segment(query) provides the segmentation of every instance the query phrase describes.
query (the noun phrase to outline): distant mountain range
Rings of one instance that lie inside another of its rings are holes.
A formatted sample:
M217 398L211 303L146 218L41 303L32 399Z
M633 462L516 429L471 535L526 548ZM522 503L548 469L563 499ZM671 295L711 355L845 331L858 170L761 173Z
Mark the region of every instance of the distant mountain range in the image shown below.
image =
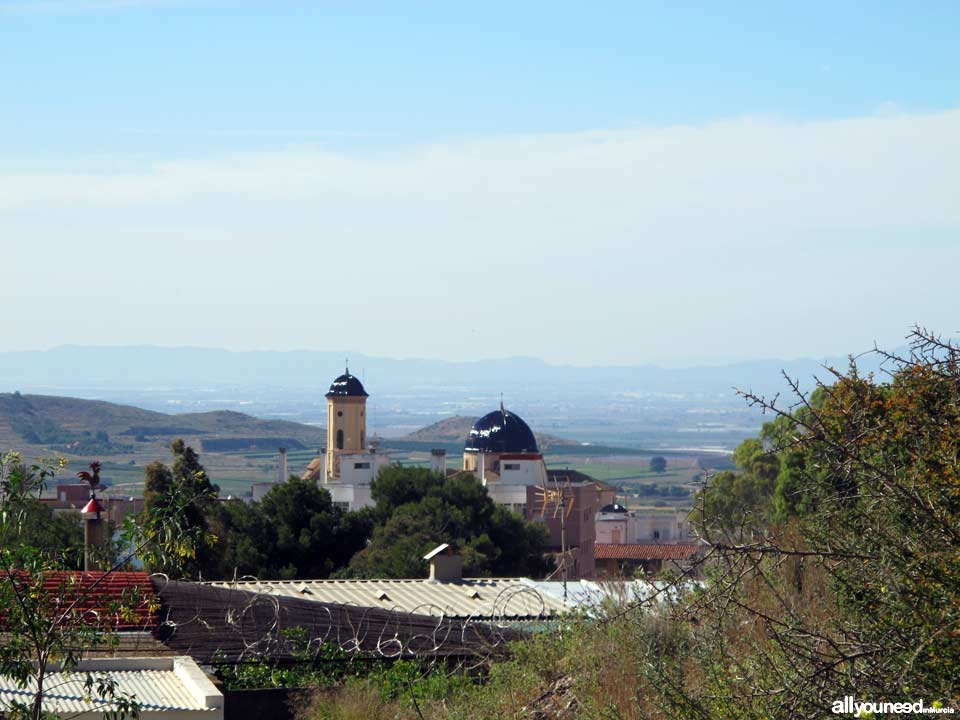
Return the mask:
M237 387L323 389L344 369L345 354L340 352L305 351L261 351L241 352L191 347L173 348L149 346L111 347L62 346L46 351L0 352L0 391L82 388L138 389L164 387L192 388ZM823 364L846 368L847 358L762 360L722 365L670 369L649 365L584 367L550 364L538 359L521 357L465 362L413 359L395 359L351 354L350 370L361 378L372 392L415 392L431 389L466 389L490 392L523 390L540 392L561 386L569 392L615 391L670 394L730 394L733 387L768 393L784 390L781 370L808 383L814 376L827 377ZM880 360L871 354L858 360L865 370L875 370Z

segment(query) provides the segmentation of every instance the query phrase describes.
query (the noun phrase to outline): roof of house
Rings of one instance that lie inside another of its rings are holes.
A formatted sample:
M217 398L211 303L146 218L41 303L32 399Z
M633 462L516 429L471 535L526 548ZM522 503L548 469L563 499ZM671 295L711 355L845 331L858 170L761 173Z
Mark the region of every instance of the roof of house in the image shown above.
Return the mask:
M524 578L476 578L451 581L434 581L422 579L346 580L240 581L223 581L210 583L216 586L307 599L319 602L334 603L450 618L470 618L497 621L522 620L556 616L565 612L567 608L562 602L535 592Z
M649 560L683 560L694 556L698 550L698 545L693 543L659 544L620 544L594 543L594 559L636 560L640 561Z
M156 625L156 599L149 575L144 572L108 572L51 571L42 575L42 591L51 605L51 612L71 613L73 617L86 623L121 631L152 630ZM15 581L35 585L26 574L19 574Z
M180 718L195 716L211 720L223 719L223 697L190 657L166 657L162 658L102 658L83 661L77 665L71 673L61 673L59 667L51 666L45 680L43 711L67 717L88 713L98 714L114 711L117 707L108 694L98 692L97 682L90 691L84 686L88 674L114 681L117 696L132 696L139 703L142 713L175 713ZM9 709L14 701L31 703L36 690L35 683L31 682L21 689L15 680L0 675L0 708Z
M306 480L314 479L318 474L323 463L323 458L317 457L308 463L307 468L301 476L301 479Z
M678 590L672 583L660 581L651 581L642 579L624 580L604 580L600 581L584 579L566 581L552 580L530 581L531 585L541 593L562 599L566 594L566 604L572 607L588 610L599 610L606 603L623 604L639 602L659 597L675 597Z
M205 663L263 659L273 661L302 659L304 647L286 631L297 628L314 653L323 644L335 646L347 652L397 657L464 657L505 652L509 641L520 639L525 635L514 628L500 628L486 622L403 612L397 609L319 602L306 596L290 596L266 583L241 590L204 583L158 580L158 593L163 604L163 617L157 634L167 647Z
M563 482L568 481L572 484L592 484L600 491L616 492L617 488L580 471L574 470L567 468L548 468L547 473L549 478L558 482Z

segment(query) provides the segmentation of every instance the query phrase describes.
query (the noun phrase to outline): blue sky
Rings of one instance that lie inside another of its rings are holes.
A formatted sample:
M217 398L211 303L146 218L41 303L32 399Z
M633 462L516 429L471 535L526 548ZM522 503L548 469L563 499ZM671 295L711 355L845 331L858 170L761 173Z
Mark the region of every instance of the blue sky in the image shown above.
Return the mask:
M960 10L955 3L405 3L160 0L0 0L0 236L8 259L0 269L7 349L41 348L65 342L336 349L386 355L461 358L527 354L559 362L695 364L758 357L836 354L897 342L915 321L952 334L960 303L953 279L960 262L960 214L951 189L960 186L960 43L955 42Z

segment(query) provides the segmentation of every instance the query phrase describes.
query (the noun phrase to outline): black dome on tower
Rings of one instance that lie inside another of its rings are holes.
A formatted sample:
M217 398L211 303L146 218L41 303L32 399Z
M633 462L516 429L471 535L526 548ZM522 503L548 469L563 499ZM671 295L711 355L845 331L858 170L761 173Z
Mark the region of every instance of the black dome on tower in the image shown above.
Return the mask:
M334 397L368 397L368 395L359 379L352 375L348 371L335 379L330 386L329 390L325 397L329 398Z
M539 453L535 436L529 427L520 417L502 408L482 417L474 424L464 446L464 451L473 452L506 454L515 453Z

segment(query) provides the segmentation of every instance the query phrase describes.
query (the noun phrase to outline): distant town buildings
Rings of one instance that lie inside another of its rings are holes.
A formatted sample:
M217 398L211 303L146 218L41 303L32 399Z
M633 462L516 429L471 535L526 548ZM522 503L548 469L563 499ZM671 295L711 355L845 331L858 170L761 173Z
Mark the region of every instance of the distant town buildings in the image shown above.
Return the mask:
M624 544L647 543L666 543L689 542L693 536L690 524L686 513L663 513L630 511L618 503L610 503L600 508L596 518L597 531L596 536L598 543Z
M475 421L464 443L461 471L473 474L484 486L493 501L533 521L545 523L548 533L548 549L556 561L557 569L552 579L592 578L599 572L627 571L629 575L638 569L655 572L666 562L692 555L685 548L665 551L621 550L623 546L642 545L658 546L692 542L692 533L685 513L633 512L616 502L617 489L573 469L548 469L532 429L521 417L501 406ZM317 482L330 492L333 504L348 511L374 506L370 488L380 469L389 464L389 458L367 442L366 401L369 396L360 380L346 371L332 382L327 393L327 446L308 465L301 478ZM446 451L439 449L431 451L430 468L441 475L457 472L447 469ZM274 484L264 483L252 487L255 501Z

